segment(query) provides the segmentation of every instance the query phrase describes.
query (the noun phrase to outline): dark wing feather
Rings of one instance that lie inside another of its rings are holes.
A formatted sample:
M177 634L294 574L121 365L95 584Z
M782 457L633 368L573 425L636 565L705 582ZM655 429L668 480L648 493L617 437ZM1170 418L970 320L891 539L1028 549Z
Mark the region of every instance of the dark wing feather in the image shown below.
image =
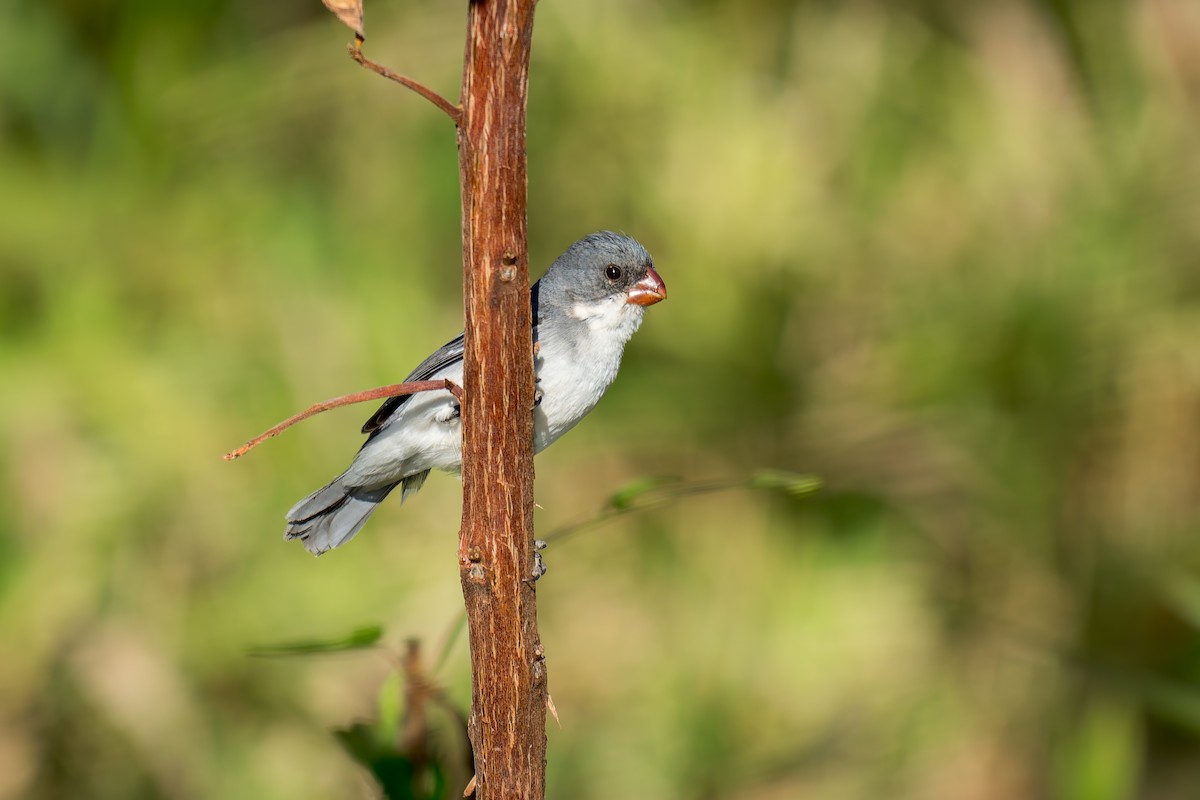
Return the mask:
M427 358L406 378L405 382L429 380L438 372L448 366L462 361L464 352L464 334L460 335L442 347ZM372 434L379 430L387 420L411 395L388 398L384 403L362 427L362 433Z
M464 334L461 334L432 354L413 370L404 382L428 380L445 367L462 361L464 356ZM384 403L362 427L362 433L374 434L381 429L389 418L411 395L388 398ZM536 347L540 319L539 298L540 280L531 287L531 307L533 318L533 339Z

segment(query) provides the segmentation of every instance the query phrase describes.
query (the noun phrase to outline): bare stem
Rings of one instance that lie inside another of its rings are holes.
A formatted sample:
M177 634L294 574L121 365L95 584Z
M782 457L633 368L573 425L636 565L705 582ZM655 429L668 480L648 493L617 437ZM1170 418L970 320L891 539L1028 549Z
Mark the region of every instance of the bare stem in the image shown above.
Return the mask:
M338 407L384 398L414 394L427 391L449 390L460 403L462 402L462 388L448 379L442 379L389 385L345 395L315 404L283 421L250 440L240 447L223 455L225 460L235 460L267 439L275 437L288 428L301 421L322 412Z
M528 579L533 563L533 432L534 372L530 349L532 316L528 286L526 112L535 0L473 0L468 5L467 42L461 95L463 111L458 136L463 225L465 333L463 383L470 393L462 407L463 510L459 544L460 575L467 612L472 671L472 707L469 730L477 778L476 800L541 800L545 797L547 664L537 627L536 592Z
M347 46L348 52L352 59L364 67L415 92L436 106L450 117L457 127L461 124L462 116L461 107L452 103L433 90L413 79L403 75L398 74L366 57L357 45L361 44L357 41Z

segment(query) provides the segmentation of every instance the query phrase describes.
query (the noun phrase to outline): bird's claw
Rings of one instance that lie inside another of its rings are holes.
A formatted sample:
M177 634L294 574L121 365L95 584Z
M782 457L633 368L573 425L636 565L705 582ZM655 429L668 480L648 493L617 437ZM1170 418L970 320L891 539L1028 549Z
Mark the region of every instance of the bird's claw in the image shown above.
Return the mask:
M529 582L534 583L537 581L547 572L547 568L541 554L535 552L534 557L534 563Z
M532 585L548 571L546 565L540 551L544 550L547 546L546 540L536 539L533 544L534 546L534 562L529 581Z

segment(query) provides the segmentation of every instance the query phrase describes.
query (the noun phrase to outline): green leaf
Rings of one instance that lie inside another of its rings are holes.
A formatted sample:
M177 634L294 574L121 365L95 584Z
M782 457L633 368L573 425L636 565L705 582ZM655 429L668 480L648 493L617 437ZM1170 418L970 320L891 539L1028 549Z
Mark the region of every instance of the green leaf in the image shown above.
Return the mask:
M1161 718L1169 720L1196 733L1200 733L1200 688L1192 683L1165 677L1146 671L1125 668L1081 657L1076 663L1086 674L1130 695L1138 700L1146 710Z
M1137 675L1133 681L1133 687L1148 708L1157 714L1191 730L1195 733L1200 733L1200 690L1196 686L1178 681L1161 678L1150 675Z
M333 733L351 757L371 772L380 785L384 796L390 800L425 800L430 796L418 791L418 767L413 761L392 746L381 746L376 740L373 725L360 723L344 729L335 729ZM437 775L435 770L435 784Z
M375 734L378 742L382 745L395 742L398 734L403 714L403 697L404 693L402 676L397 672L391 672L384 681L380 689L378 700L378 716L375 726Z
M778 470L759 470L752 474L749 484L752 488L771 489L778 489L797 496L814 492L822 486L819 476L805 475Z
M360 722L354 724L348 728L336 729L332 731L339 742L351 757L357 762L369 768L372 763L380 754L381 748L376 739L372 725Z
M1139 715L1135 706L1112 698L1094 698L1087 705L1071 728L1060 733L1054 756L1055 796L1067 800L1119 800L1134 796L1140 767L1141 740Z
M666 476L649 476L636 479L627 483L613 492L608 499L607 506L612 509L619 511L629 510L638 498L667 484L678 482L678 478Z
M372 625L358 628L346 636L330 640L308 640L257 647L250 650L250 655L258 657L283 657L331 653L373 648L383 636L383 626Z

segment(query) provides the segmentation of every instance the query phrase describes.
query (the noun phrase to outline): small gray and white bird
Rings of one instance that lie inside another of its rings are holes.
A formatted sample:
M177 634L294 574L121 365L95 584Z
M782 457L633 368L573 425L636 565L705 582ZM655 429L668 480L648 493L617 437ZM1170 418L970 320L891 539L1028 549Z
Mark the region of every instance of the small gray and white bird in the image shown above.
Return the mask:
M646 307L666 298L666 288L645 248L632 237L601 231L581 239L565 251L531 289L538 403L534 413L534 451L541 452L592 411L616 376L625 345L639 326ZM435 391L388 399L361 429L369 436L347 470L326 486L298 502L287 514L286 539L300 539L314 556L345 543L357 533L375 509L399 484L402 502L421 487L432 468L456 473L461 467L461 424L459 403L449 391ZM448 379L462 385L464 340L460 335L423 361L405 381Z

